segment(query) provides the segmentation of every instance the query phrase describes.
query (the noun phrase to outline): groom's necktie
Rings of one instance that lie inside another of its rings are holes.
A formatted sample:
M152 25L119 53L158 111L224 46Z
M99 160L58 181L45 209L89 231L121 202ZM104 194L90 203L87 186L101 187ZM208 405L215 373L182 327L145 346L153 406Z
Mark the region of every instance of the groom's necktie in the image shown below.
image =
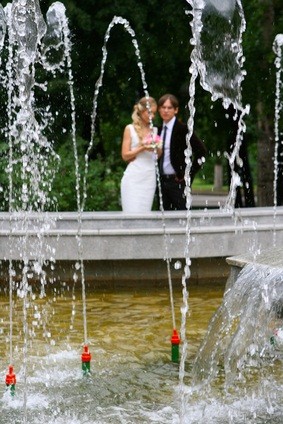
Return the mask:
M167 131L167 127L166 124L163 128L163 142L165 145Z
M163 130L163 149L161 158L160 163L160 172L162 176L164 174L163 170L164 154L166 138L167 130L168 129L166 125L164 125Z

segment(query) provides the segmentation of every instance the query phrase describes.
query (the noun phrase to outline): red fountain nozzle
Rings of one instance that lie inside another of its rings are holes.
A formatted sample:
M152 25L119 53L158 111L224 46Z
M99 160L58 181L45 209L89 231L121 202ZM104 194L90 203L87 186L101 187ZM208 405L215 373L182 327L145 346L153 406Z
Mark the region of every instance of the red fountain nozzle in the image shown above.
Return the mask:
M83 352L81 356L82 362L90 362L91 358L91 353L90 355L89 349L87 345L85 345L83 349Z
M9 365L9 370L7 375L6 376L5 383L6 381L6 386L10 388L10 391L13 396L15 394L16 376L14 372L14 369L12 365Z
M87 345L84 345L83 352L81 356L82 364L82 368L84 375L89 374L90 372L90 367L91 355L89 351L89 349Z
M171 343L175 345L179 345L180 343L180 338L176 329L173 329L173 333L171 339Z

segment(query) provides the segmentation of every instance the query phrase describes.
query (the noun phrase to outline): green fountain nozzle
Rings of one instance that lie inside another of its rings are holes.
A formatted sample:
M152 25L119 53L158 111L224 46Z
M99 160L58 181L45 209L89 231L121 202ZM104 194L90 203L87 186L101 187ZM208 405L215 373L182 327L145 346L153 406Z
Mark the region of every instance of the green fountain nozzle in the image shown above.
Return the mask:
M179 361L179 350L180 338L176 329L173 329L173 333L171 339L171 356L172 362L178 363Z

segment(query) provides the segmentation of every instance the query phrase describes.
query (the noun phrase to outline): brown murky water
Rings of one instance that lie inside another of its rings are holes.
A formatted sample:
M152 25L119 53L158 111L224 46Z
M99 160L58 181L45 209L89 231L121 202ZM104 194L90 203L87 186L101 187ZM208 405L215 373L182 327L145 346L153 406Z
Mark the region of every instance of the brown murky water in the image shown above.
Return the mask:
M0 422L8 423L11 418L24 422L21 416L23 412L24 392L27 397L26 413L29 423L46 422L59 422L61 416L69 423L152 422L152 415L156 414L156 422L173 422L178 415L173 406L175 402L175 389L178 384L178 365L171 362L171 349L172 321L168 287L141 287L137 282L137 288L110 291L88 287L86 291L87 305L87 333L92 356L91 367L92 375L88 378L82 377L81 366L81 357L84 334L81 294L80 288L73 292L71 285L49 288L46 297L40 299L35 287L33 296L29 296L27 311L27 355L23 353L24 334L23 327L23 300L17 297L14 298L13 318L13 359L17 381L15 398L8 397L3 383L3 393L2 406L6 413L8 419ZM223 285L195 285L189 288L189 301L190 311L187 321L187 334L189 345L189 361L193 359L200 342L204 336L210 318L221 302L224 289ZM4 382L9 362L10 339L9 334L9 301L7 292L2 290L0 301L0 331L1 375ZM180 328L182 297L181 287L176 286L174 290L175 311L177 328ZM22 369L26 360L26 374Z
M10 341L9 334L9 307L8 294L2 288L0 300L0 356L2 388L0 424L17 423L37 424L41 423L56 424L141 424L148 423L175 424L180 423L179 368L177 364L171 362L171 346L172 322L169 290L165 287L142 287L137 283L136 287L113 290L97 289L88 286L86 291L87 303L87 330L90 349L92 356L90 377L82 376L81 357L84 335L81 294L80 290L73 291L71 286L49 288L46 297L39 299L36 288L27 305L27 335L25 345L27 353L23 352L24 338L23 300L19 298L14 298L13 319L13 360L17 377L16 394L13 398L5 388L5 376L8 370ZM271 393L269 379L264 379L264 394L248 396L245 391L237 392L236 396L224 395L223 386L216 386L212 397L206 398L195 391L186 398L186 416L184 424L204 424L281 423L280 407L273 409L272 403L265 399L265 395ZM190 365L205 334L211 317L221 303L225 285L189 285L189 314L187 318L188 355L186 368L185 391L190 392ZM174 293L177 329L180 327L182 298L181 287L175 286Z

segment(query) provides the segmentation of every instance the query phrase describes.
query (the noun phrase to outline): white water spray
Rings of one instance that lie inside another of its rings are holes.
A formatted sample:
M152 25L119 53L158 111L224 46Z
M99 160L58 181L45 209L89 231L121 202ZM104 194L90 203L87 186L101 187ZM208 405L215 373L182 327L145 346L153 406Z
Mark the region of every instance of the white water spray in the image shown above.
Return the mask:
M182 279L183 291L182 321L181 328L182 354L179 373L180 409L180 417L181 423L185 422L186 408L184 379L185 375L185 365L187 354L186 327L186 317L189 310L187 283L190 277L190 267L191 263L189 250L190 242L190 228L191 186L190 175L192 150L190 145L190 141L194 127L195 106L194 104L196 79L199 75L201 86L210 93L213 102L220 98L225 109L232 105L235 110L235 119L238 118L238 130L234 147L231 154L226 153L231 171L231 181L229 194L224 209L228 211L233 211L237 188L240 184L240 177L235 171L235 163L241 166L241 160L239 156L239 152L245 130L244 116L249 112L249 106L243 107L241 96L241 85L246 72L242 69L244 59L242 49L242 35L245 30L245 21L241 0L187 0L191 7L192 20L191 24L193 36L191 40L193 47L190 70L191 76L189 91L190 98L188 103L190 115L188 121L188 129L186 159L187 166L185 175L187 204L186 245L185 257L186 262Z
M277 191L278 177L279 165L278 161L280 140L280 133L279 129L280 117L280 113L282 109L282 96L281 91L282 83L281 78L283 61L282 63L283 34L278 34L275 38L273 45L273 50L276 55L275 61L276 75L275 105L274 129L275 135L274 161L274 180L273 184L274 202L274 229L275 227L276 216L277 206ZM276 231L274 231L274 240L273 244L276 245Z
M35 295L31 286L31 280L36 279L40 281L41 288L39 297L44 297L47 282L46 265L54 263L55 251L49 247L45 234L56 224L46 211L55 206L54 200L50 195L59 158L54 149L53 140L49 140L45 134L45 129L51 126L52 118L49 106L39 109L37 105L36 90L46 91L48 83L36 83L37 70L40 65L54 75L68 68L72 108L72 136L75 143L74 100L72 90L72 83L70 60L70 44L64 5L56 1L48 10L46 24L41 13L38 0L24 0L19 2L8 3L5 9L0 8L0 48L2 52L7 46L8 56L5 64L5 70L0 75L0 81L7 93L7 126L5 134L9 143L9 163L7 169L9 180L9 199L10 233L20 232L22 236L17 246L11 244L11 252L17 251L23 265L17 271L13 262L12 252L9 261L10 334L10 362L13 363L13 291L17 292L18 296L23 299L23 385L24 389L23 402L23 422L27 422L27 362L29 339L33 334L33 328L28 325L28 310ZM45 321L41 319L41 314L37 311L32 326L42 322L44 334L48 334ZM60 52L52 63L52 55L55 51ZM16 276L21 274L20 281L16 283ZM30 237L30 230L38 237Z

